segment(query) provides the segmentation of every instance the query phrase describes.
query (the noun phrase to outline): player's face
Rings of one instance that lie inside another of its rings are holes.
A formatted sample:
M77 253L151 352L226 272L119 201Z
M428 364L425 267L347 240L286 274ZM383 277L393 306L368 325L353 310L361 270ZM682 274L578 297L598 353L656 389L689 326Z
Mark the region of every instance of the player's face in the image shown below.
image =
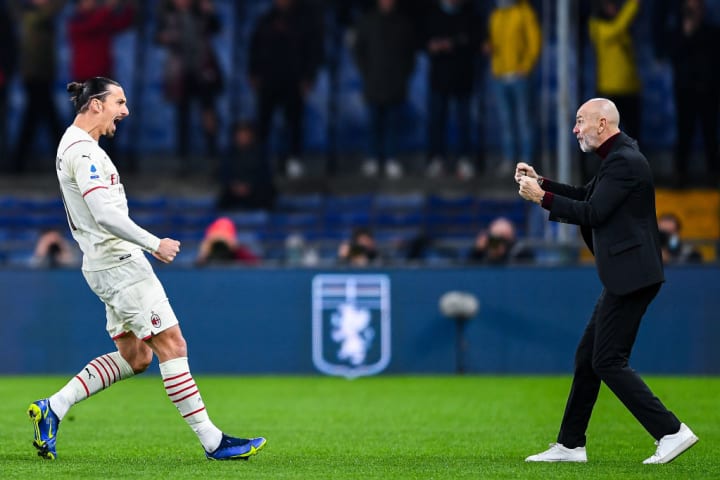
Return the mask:
M588 109L581 107L578 111L576 117L576 121L573 132L577 139L580 147L583 152L593 152L600 144L599 140L597 116L592 114Z
M117 123L129 115L129 111L127 107L127 102L122 88L111 84L108 89L109 93L105 98L103 104L101 124L101 135L111 138L114 137L117 126Z

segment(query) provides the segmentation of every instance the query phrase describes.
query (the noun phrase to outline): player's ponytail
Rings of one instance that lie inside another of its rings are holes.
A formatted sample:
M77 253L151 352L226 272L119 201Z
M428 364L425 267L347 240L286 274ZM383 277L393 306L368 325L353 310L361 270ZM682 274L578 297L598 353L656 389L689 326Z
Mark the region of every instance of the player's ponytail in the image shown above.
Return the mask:
M67 85L67 90L76 113L82 113L87 111L90 102L94 97L103 100L109 94L108 85L120 86L119 83L111 79L103 77L95 77L82 82L72 82Z

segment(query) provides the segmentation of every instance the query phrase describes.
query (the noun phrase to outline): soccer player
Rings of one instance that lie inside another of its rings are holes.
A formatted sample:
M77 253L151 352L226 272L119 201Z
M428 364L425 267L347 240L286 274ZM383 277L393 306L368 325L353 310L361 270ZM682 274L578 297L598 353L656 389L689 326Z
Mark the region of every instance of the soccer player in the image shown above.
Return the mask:
M116 167L97 142L101 136L113 137L118 123L130 114L122 87L117 82L103 77L96 77L81 83L71 82L67 88L76 112L75 120L62 137L57 151L56 168L70 228L83 253L82 272L90 287L105 304L107 321L106 328L117 347L116 351L94 358L55 395L29 404L28 413L34 425L34 445L44 459L57 459L56 445L58 426L71 406L116 383L146 370L155 354L158 358L165 390L183 418L198 436L209 460L245 459L257 453L267 443L263 437L245 439L228 436L215 426L210 419L188 365L186 343L164 290L143 252L148 252L164 263L172 263L180 249L180 242L169 238L160 239L135 224L128 216L127 200Z

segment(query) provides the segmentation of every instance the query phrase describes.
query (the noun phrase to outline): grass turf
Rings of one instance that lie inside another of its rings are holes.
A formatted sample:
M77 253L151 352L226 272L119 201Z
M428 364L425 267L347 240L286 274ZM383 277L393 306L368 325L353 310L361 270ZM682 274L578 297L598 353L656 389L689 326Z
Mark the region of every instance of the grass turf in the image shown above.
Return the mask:
M75 406L60 426L57 462L40 460L31 445L32 427L24 411L30 402L60 388L67 379L58 377L0 377L0 479L93 479L108 478L197 479L246 478L261 479L359 479L380 478L455 479L598 479L602 478L663 479L720 479L720 463L715 456L720 439L720 411L717 407L720 378L646 378L655 392L702 440L691 450L669 465L642 465L642 460L654 452L653 440L604 386L588 431L588 464L525 464L524 457L543 450L555 437L570 382L569 377L379 377L348 380L323 377L196 377L213 421L226 432L241 436L267 436L268 444L260 454L246 462L207 462L197 440L166 397L158 375L134 378Z

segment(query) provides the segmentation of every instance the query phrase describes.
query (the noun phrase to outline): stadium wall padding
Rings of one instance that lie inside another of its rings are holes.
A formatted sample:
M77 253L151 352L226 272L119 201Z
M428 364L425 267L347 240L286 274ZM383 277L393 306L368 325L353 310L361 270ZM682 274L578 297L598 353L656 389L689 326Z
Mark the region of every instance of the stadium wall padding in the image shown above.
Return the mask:
M574 351L602 287L593 267L533 267L327 271L272 269L178 269L158 267L157 273L165 287L189 345L190 362L194 372L233 374L318 374L312 359L312 280L321 273L386 274L390 284L391 356L385 374L442 374L456 372L455 324L438 311L439 296L450 290L468 291L478 297L481 309L466 327L467 350L464 359L467 374L543 374L572 372ZM75 373L92 358L115 348L105 333L104 308L85 283L80 270L0 270L0 374ZM643 320L630 364L641 373L676 374L720 374L720 323L717 316L720 311L719 266L672 267L666 270L667 281Z

